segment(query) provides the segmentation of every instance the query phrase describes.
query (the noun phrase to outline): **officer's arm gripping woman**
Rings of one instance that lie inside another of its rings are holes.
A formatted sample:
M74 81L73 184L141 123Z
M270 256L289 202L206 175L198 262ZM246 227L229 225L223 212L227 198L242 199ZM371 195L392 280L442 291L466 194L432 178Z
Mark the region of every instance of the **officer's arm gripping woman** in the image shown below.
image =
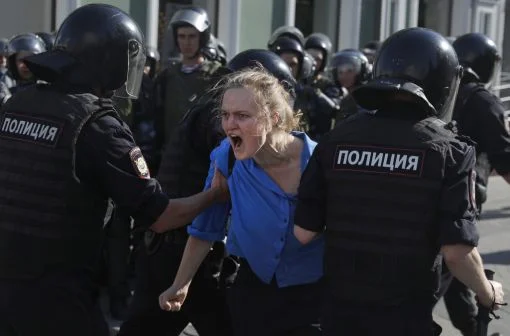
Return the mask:
M103 225L109 198L117 205L126 209L139 225L160 232L184 226L205 209L217 201L223 201L228 194L225 184L190 197L169 200L156 180L151 177L147 165L126 124L122 122L112 105L111 96L137 98L146 59L143 36L136 23L125 13L115 7L102 4L92 4L78 8L65 19L56 35L57 48L28 57L24 61L34 76L47 82L27 87L17 93L0 109L0 153L5 160L1 160L0 235L0 296L11 299L0 302L0 330L13 329L24 335L59 335L64 330L74 330L82 335L108 335L108 330L96 300L97 286L94 277L101 251ZM60 316L59 323L51 323L55 316ZM62 297L62 289L70 294Z

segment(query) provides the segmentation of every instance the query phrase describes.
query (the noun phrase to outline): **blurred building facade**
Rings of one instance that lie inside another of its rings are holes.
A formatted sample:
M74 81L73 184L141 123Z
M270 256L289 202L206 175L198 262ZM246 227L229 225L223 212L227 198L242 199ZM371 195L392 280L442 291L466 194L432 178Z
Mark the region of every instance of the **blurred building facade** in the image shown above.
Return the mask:
M447 36L455 37L468 32L481 32L493 38L504 56L503 69L510 72L510 57L505 61L505 54L510 55L510 23L505 26L505 18L510 18L510 8L506 8L505 0L105 0L101 1L83 0L16 0L0 11L0 37L9 37L15 34L30 31L55 31L64 18L73 10L82 5L99 2L114 5L131 14L145 32L148 45L159 48L164 59L173 53L174 45L167 28L169 19L178 9L188 5L196 5L205 8L209 13L213 27L213 34L223 41L230 56L240 51L250 48L264 48L272 31L282 25L294 25L301 29L305 35L315 32L325 33L332 39L335 51L347 48L360 48L370 40L383 40L394 32L407 27L421 26L431 28Z

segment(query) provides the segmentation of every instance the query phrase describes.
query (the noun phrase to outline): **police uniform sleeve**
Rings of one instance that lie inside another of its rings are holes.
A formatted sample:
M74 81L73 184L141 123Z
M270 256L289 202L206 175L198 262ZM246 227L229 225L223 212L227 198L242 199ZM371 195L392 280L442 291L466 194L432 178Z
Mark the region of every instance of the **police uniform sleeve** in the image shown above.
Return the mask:
M322 151L321 142L316 147L302 175L298 191L298 198L294 222L297 225L307 230L315 232L322 232L325 227L326 204L327 190L326 181L322 164L320 160Z
M497 98L485 91L481 91L470 100L469 110L476 112L477 117L474 121L475 133L479 133L473 138L477 142L480 150L489 154L489 160L492 166L499 174L504 175L510 172L510 121L509 116L505 113L504 108Z
M127 208L140 226L151 226L163 212L168 204L168 198L162 191L158 182L151 178L147 168L143 164L143 158L139 149L134 141L128 126L110 115L105 115L89 122L84 127L77 141L76 148L76 172L79 179L89 187L95 188L107 197L112 199L118 206Z
M439 246L459 244L473 246L477 246L479 237L476 226L475 173L475 152L474 148L463 143L457 143L452 146L449 151L446 151L447 159L446 157L445 173L439 207Z

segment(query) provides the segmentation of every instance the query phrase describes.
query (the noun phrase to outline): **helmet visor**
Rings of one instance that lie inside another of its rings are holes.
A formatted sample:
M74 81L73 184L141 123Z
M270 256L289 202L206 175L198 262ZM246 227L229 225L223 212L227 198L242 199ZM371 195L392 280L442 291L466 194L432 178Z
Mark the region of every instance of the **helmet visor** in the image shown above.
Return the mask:
M438 112L439 118L446 122L450 122L452 120L454 108L459 87L460 83L463 73L463 69L460 65L456 69L455 77L454 75L450 85L449 94L444 103Z
M130 40L128 44L127 61L127 70L126 81L120 88L116 90L114 95L120 98L127 98L134 99L138 98L139 93L142 81L144 67L146 63L146 55L144 47L136 40Z
M341 56L336 56L332 61L331 65L330 66L331 69L336 69L336 71L340 73L343 72L353 72L357 73L361 72L362 64L362 60L356 57L354 57L347 55L339 55Z

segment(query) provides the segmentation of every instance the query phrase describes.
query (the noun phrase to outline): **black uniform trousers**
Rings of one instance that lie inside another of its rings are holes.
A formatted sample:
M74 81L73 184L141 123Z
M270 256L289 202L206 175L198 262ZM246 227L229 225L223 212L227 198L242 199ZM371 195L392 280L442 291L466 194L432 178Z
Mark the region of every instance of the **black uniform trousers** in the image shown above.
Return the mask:
M473 292L457 279L452 276L445 264L443 264L443 271L441 277L441 287L439 297L443 297L446 308L452 323L464 336L476 336L477 332L477 322L476 318L477 312L477 306L475 301Z
M129 307L128 317L121 327L118 336L158 335L171 336L178 336L190 322L201 336L231 336L231 325L225 298L225 291L218 289L218 283L211 275L204 263L199 269L193 280L189 290L187 298L180 312L171 312L163 311L159 305L159 295L172 284L179 266L185 246L187 240L172 241L172 235L168 233L158 238L162 240L156 251L152 253L148 252L147 248L142 244L137 257L136 268L135 292Z
M65 336L69 335L84 336L109 336L109 331L99 306L98 295L98 286L89 273L83 271L54 270L46 272L43 276L33 279L0 280L0 335L5 336Z
M376 306L368 304L362 305L349 302L343 302L330 297L326 297L322 323L324 336L354 335L373 336L387 335L396 336L435 336L441 334L441 328L432 320L432 311L431 302L416 303L410 304L403 304L399 306L391 307Z
M110 221L106 227L105 251L106 255L107 279L108 291L110 298L117 299L125 299L129 297L130 293L128 281L128 272L129 264L130 244L131 218L125 209L120 208L116 208Z
M235 336L318 336L322 335L320 327L320 309L322 301L322 282L278 288L275 279L269 284L262 282L253 272L245 260L241 258L241 265L235 281L227 291L228 302L231 314L233 327Z

